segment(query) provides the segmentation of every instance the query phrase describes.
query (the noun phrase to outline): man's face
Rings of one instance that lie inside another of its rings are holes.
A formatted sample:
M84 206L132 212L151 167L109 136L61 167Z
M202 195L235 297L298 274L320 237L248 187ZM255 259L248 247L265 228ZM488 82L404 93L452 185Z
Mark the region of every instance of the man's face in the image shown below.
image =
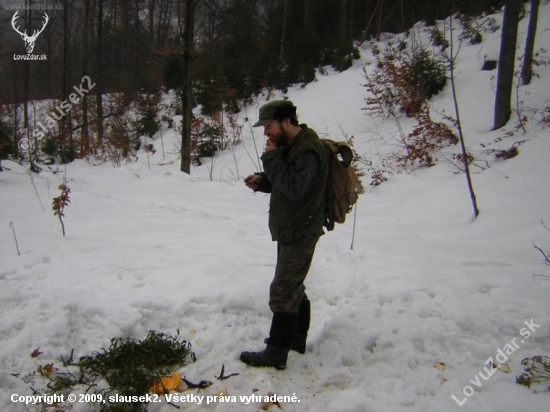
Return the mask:
M284 122L280 122L276 120L274 120L264 125L264 135L269 138L273 140L278 148L288 141L289 137L287 132L284 127Z

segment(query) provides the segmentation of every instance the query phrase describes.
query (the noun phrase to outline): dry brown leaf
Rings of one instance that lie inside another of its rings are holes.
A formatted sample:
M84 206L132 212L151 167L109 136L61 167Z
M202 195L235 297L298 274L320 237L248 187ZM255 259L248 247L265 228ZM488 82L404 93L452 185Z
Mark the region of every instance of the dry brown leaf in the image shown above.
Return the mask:
M499 365L499 370L504 373L511 373L511 369L508 363L504 363Z
M282 408L279 402L278 401L272 402L271 402L268 401L263 403L261 409L265 411L268 411L271 405L273 404L277 406L278 408L282 410ZM267 395L269 397L276 395L272 392L268 392Z
M436 361L435 363L434 361L434 367L440 370L446 370L446 364L444 362L440 361Z
M54 371L55 373L56 368L53 367L53 363L52 363L41 366L39 366L39 373L44 376L50 376Z
M35 358L36 357L37 357L43 353L43 352L40 351L39 348L37 348L31 353L31 357Z

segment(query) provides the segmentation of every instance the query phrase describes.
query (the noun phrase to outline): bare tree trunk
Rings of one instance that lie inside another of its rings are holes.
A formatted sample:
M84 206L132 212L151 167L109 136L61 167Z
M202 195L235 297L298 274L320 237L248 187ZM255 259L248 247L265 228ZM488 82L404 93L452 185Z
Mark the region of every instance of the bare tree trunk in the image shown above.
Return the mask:
M310 34L311 26L311 0L304 0L304 23L305 31Z
M63 13L63 70L62 79L61 100L67 96L68 96L69 84L70 83L69 74L70 45L69 44L70 40L69 35L69 17L67 4L67 0L64 0Z
M23 62L23 74L24 78L23 89L23 125L26 135L24 136L27 140L27 142L31 142L30 123L30 119L28 107L29 101L31 97L30 94L30 84L31 62L27 60ZM33 144L29 146L28 157L31 171L38 173L39 169L35 162L38 161L38 148ZM25 12L26 27L28 28L28 32L32 33L32 9L26 9ZM27 5L31 2L25 0L25 4Z
M347 12L348 0L340 0L339 26L339 39L340 47L344 49L346 45L347 35Z
M26 60L24 62L24 76L23 95L24 121L23 126L28 132L29 126L29 117L28 108L30 84L30 61ZM28 32L32 33L32 9L25 9L25 27L28 28ZM26 7L29 3L29 0L25 0Z
M366 9L366 16L365 14L366 21L366 26L358 43L359 46L362 45L365 40L366 40L376 12L378 5L378 0L366 0L365 11ZM368 6L371 1L376 1L372 12Z
M18 88L18 75L16 69L15 61L11 59L11 74L13 75L12 79L13 91L13 117L14 121L13 132L13 147L18 148L20 156L25 154L20 150L19 143L19 137L18 133L19 125L19 109L18 111L19 106L18 101L19 101Z
M217 25L218 15L218 8L217 1L209 0L205 7L207 7L206 32L207 44L211 47L214 45Z
M97 74L96 72L97 82L96 112L97 120L97 128L98 142L101 144L103 137L103 111L102 96L103 92L102 75L102 58L103 14L103 4L104 0L98 0L97 30L96 58L96 62Z
M120 36L120 47L118 52L113 57L115 62L119 55L123 56L121 63L121 80L125 91L127 91L130 85L129 69L131 48L129 36ZM124 0L121 5L120 16L120 24L123 33L129 33L130 23L131 25L130 6L128 1Z
M382 18L383 14L384 4L383 0L379 0L378 7L378 13L377 32L376 30L377 36L378 41L382 32Z
M154 31L155 14L155 10L156 0L148 0L148 6L149 28L149 32L151 45L154 49L155 42L154 41L154 37L155 29Z
M405 32L406 30L406 22L405 13L404 0L401 0L400 5L401 23L401 31Z
M88 75L89 67L89 61L88 57L89 49L89 39L90 17L90 0L85 0L85 17L83 35L82 44L83 42L82 72L84 75ZM90 146L89 136L88 115L88 94L86 93L82 98L82 125L80 151L80 155L82 155L89 150Z
M479 211L469 168L469 158L466 147L463 134L458 102L454 75L455 61L454 50L452 17L450 20L450 54L448 58L450 65L450 77L453 99L455 110L457 130L458 131L464 165L465 174L472 204L475 218L479 215Z
M61 101L69 96L70 80L70 41L69 14L67 0L64 0L63 21L63 71L62 86ZM65 158L64 161L71 161L75 151L70 118L71 118L71 113L65 113L63 108L59 108L60 112L60 116L62 116L60 123L60 129L61 141L65 143L67 138L68 140L71 156L69 159Z
M290 5L290 1L288 0L284 0L283 5L284 3L283 14L283 24L281 36L280 59L282 61L284 60L286 53L287 32L288 30L288 20Z
M183 36L184 48L182 55L183 59L183 73L184 77L182 91L182 136L181 159L181 166L180 170L185 173L190 174L191 156L191 128L193 101L192 98L192 86L191 67L194 56L193 54L194 38L194 20L196 0L185 0L185 16Z
M48 57L46 65L46 75L44 80L46 85L46 96L48 97L52 96L52 78L53 76L52 59ZM52 52L54 48L53 43L54 31L51 25L48 25L46 29L47 41L47 55L52 57Z
M173 7L172 0L161 0L159 6L160 8L157 14L157 23L156 48L162 48L165 44L167 40L168 36L169 28L169 23L171 16Z
M505 6L503 20L500 53L498 67L497 89L496 91L494 121L494 130L498 129L504 126L510 118L511 112L511 98L512 94L515 62L515 55L520 6L520 0L507 0Z
M521 74L521 79L522 85L526 85L530 83L532 76L532 70L534 47L535 40L537 27L538 15L540 0L531 0L531 6L528 30L527 34L523 64Z

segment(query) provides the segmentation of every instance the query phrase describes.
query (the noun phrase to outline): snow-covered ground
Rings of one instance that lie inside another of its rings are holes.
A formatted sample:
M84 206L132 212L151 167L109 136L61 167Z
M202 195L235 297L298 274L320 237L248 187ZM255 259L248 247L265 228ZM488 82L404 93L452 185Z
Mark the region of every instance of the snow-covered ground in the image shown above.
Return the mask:
M397 412L402 411L549 411L550 393L536 393L514 382L523 358L550 354L550 271L533 245L550 250L550 235L541 222L550 227L550 132L534 119L526 125L527 132L506 137L516 122L515 113L507 128L491 132L496 71L481 72L484 57L497 58L500 31L485 33L482 45L463 44L457 61L457 86L465 137L470 150L482 157L483 146L504 150L521 141L519 156L483 170L474 168L473 181L481 214L474 220L465 178L446 160L431 168L391 176L388 182L361 195L357 210L354 249L350 250L354 217L321 238L306 285L312 304L312 322L307 354L291 353L286 371L247 367L237 359L242 350L261 349L269 327L268 288L274 270L276 245L270 241L267 225L268 196L248 191L241 179L256 170L253 138L262 146L261 130L244 127L243 144L233 153L217 153L212 169L208 159L188 177L161 155L159 138L148 168L145 152L139 154L139 161L117 168L78 161L31 177L25 168L10 161L2 162L9 170L0 173L0 410L8 412L40 409L12 401L12 395L32 395L28 386L12 374L24 375L51 361L60 366L60 355L83 356L108 346L110 337L143 338L149 330L181 334L192 343L198 361L178 371L192 381L213 380L210 389L188 392L206 397L223 390L237 402L179 403L183 411L258 411L263 404L241 402L238 396L273 393L297 397L299 402L281 404L283 411ZM364 44L361 60L345 73L330 72L304 88L294 87L287 94L298 107L300 119L323 135L338 139L353 135L359 153L376 164L379 154L394 150L399 140L394 120L366 118L363 67L373 70L370 44ZM525 114L535 117L531 108L547 106L550 93L550 69L539 66L532 84L519 89ZM69 183L71 204L65 209L66 238L50 206L65 172ZM546 2L540 10L537 49L550 43L550 5ZM449 87L433 99L434 108L453 114ZM488 359L505 360L512 372L497 371L485 380ZM241 115L254 120L262 100L246 108ZM172 130L163 130L164 146L178 144ZM226 372L240 374L224 381L215 380L223 364ZM521 20L519 54L523 52L527 20ZM152 403L150 411L172 411L173 405ZM96 406L77 402L73 411L94 411ZM16 233L20 252L18 256L12 230ZM44 354L30 357L36 347ZM446 151L458 153L458 146Z

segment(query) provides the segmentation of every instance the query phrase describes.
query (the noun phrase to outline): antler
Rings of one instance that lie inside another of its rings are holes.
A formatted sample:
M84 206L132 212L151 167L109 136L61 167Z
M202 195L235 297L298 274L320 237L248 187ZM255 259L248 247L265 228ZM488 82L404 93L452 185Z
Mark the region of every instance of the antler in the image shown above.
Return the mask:
M49 17L46 12L45 14L45 20L43 24L43 27L39 30L34 30L32 36L28 36L26 32L22 33L19 29L19 27L15 27L16 21L16 20L19 16L17 15L19 11L16 11L11 21L13 29L18 33L25 39L25 38L31 41L36 39L41 32L45 29L45 27L49 21Z
M34 30L32 35L31 38L36 39L39 34L44 30L49 20L49 15L48 17L47 13L43 13L45 14L45 20L42 27L39 31Z
M16 32L22 36L27 36L26 31L26 29L24 33L23 33L19 31L19 27L16 28L15 26L16 20L18 16L18 11L16 11L15 14L14 14L11 22L12 26Z

